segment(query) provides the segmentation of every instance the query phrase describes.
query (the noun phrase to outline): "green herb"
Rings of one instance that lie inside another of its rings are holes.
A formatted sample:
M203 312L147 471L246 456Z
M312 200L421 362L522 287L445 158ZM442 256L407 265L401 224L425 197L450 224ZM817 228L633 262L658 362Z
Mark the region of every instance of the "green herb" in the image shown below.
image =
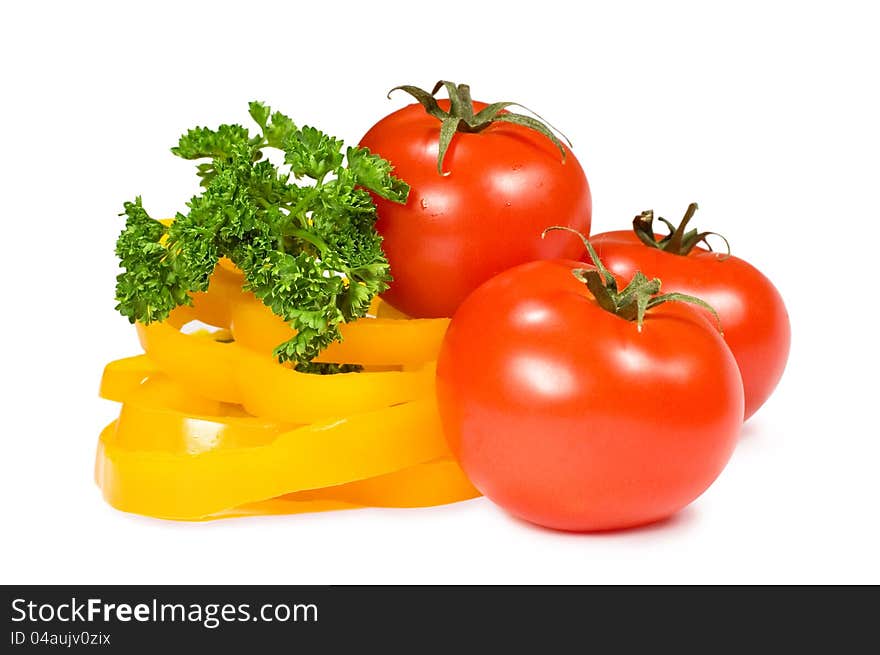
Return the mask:
M321 375L344 373L363 372L363 366L355 364L344 364L316 362L298 363L293 369L298 372Z
M243 271L248 289L295 330L297 335L276 347L274 354L281 360L306 364L328 345L341 338L339 324L364 316L373 297L386 289L390 279L388 263L381 248L381 237L375 230L376 210L367 189L385 198L402 203L408 197L409 186L391 175L391 164L364 148L343 148L342 142L311 127L297 128L290 118L254 101L249 113L261 130L254 136L241 125L223 125L215 130L199 127L185 133L171 152L185 159L208 159L196 166L204 191L189 201L187 213L179 213L168 227L148 216L140 197L124 205L126 224L115 249L124 270L117 278L117 310L131 320L146 323L165 319L174 307L192 303L191 293L206 290L212 273L220 258L226 255ZM285 165L280 168L264 157L264 149L282 150ZM292 180L311 179L310 184L298 185Z

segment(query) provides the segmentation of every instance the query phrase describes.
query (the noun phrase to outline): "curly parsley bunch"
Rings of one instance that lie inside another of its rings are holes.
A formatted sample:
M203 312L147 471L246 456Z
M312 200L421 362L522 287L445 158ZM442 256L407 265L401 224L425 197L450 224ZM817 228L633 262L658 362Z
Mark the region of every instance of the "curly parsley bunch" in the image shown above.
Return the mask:
M261 130L254 136L242 125L222 125L215 130L197 127L183 135L172 153L188 160L209 160L196 166L204 191L187 202L188 213L178 213L169 227L147 215L140 198L124 204L126 224L117 241L116 252L124 270L117 278L116 309L133 321L146 323L165 319L174 307L192 303L191 293L208 289L210 277L220 258L226 256L245 274L245 287L294 329L297 335L276 347L274 353L280 360L305 365L329 344L341 338L339 324L364 316L374 296L388 288L389 266L375 228L376 210L368 191L403 204L409 193L408 185L392 175L390 163L364 148L348 147L343 154L343 142L310 127L297 128L290 118L258 102L249 103L250 115ZM281 169L262 156L267 147L283 151L285 164ZM296 184L307 178L310 184Z

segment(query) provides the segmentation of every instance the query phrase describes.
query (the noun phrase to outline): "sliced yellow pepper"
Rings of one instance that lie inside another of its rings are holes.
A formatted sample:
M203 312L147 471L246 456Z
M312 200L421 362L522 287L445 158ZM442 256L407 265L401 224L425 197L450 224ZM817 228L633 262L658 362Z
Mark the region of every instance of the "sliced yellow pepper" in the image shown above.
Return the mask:
M402 372L398 371L350 373L321 376L297 372L278 364L271 356L260 355L241 349L236 360L236 373L243 406L252 414L289 422L308 423L328 418L355 414L412 400L433 394L434 384L434 367L427 366L415 371Z
M338 485L395 471L449 455L432 397L332 421L289 429L265 419L223 413L225 405L196 397L180 385L161 377L149 378L127 398L118 419L102 432L94 474L109 504L126 511L166 518L196 519L241 505L303 490Z
M116 424L115 441L119 446L134 451L150 451L177 454L198 454L212 450L260 446L270 443L281 433L297 426L247 415L237 406L199 397L162 375L152 375L125 398Z
M401 365L410 366L435 360L450 319L410 319L377 297L371 305L370 313L379 318L365 318L341 326L343 341L332 343L315 361L324 362L360 364L367 366ZM244 277L232 264L222 262L215 268L207 291L194 293L192 305L179 307L173 311L167 322L178 328L195 319L217 327L230 328L235 339L239 344L259 352L268 353L295 334L288 324L250 293L243 291Z
M118 402L122 402L140 387L141 383L149 376L158 373L159 370L145 354L112 361L105 366L100 385L99 395L103 398Z
M208 291L194 293L192 297L193 302L192 309L193 316L204 322L215 326L227 328L231 325L231 313L234 306L243 295L242 287L245 281L242 274L232 271L222 265L218 265L211 276Z
M413 371L366 372L323 376L297 372L278 363L270 356L256 354L233 343L225 343L208 338L203 334L185 334L174 328L171 321L137 326L140 341L149 358L157 368L198 395L219 401L244 405L250 413L292 423L303 423L360 412L401 403L431 393L433 388L433 370L429 365Z
M280 433L267 445L247 447L225 447L223 437L232 422L216 417L178 414L175 435L182 443L215 444L197 455L157 449L155 434L169 431L174 412L162 409L160 415L145 410L133 416L124 413L102 432L96 463L96 478L107 502L121 510L164 518L197 519L245 504L303 490L332 486L383 474L449 455L434 403L425 399L329 422L315 424Z
M354 508L363 506L412 507L449 503L478 496L455 462L446 456L362 480L310 490L290 493L213 512L196 513L189 503L179 503L188 493L170 498L168 485L177 490L179 481L196 482L186 467L202 460L192 457L209 451L234 452L236 448L254 450L272 443L287 429L283 425L244 415L233 406L200 398L155 371L146 356L114 361L106 367L102 387L104 394L125 401L119 419L103 433L96 464L96 478L108 501L119 509L166 518L197 520L261 514L285 514ZM240 485L241 477L261 472L241 469L229 479L228 462L212 479L216 486ZM145 461L154 473L152 479L132 478ZM423 423L412 423L410 440L421 439ZM291 484L295 483L296 469L291 469ZM333 457L328 464L339 474ZM445 446L433 439L440 452ZM165 462L165 475L158 475ZM390 466L400 466L397 458ZM201 490L210 493L210 487Z
M374 299L374 303L369 313L378 318L402 320L416 320L409 317L409 316L398 310L388 303L383 300L377 295ZM448 322L448 319L444 319Z
M440 505L478 497L479 493L472 485L456 462L450 458L442 458L384 475L339 486L288 494L262 502L246 504L210 517L219 518L272 514L285 514L365 507L420 507Z
M275 500L289 500L300 501L310 499L332 499L359 505L381 507L418 507L448 503L452 497L457 500L475 497L479 494L452 457L444 457L432 461L387 474L333 487L307 491L281 496Z
M342 326L345 342L328 347L318 361L363 364L366 372L325 376L298 373L269 355L274 347L294 335L289 326L249 293L242 292L243 278L231 262L220 261L207 292L194 294L192 306L176 308L166 322L136 326L145 354L108 363L101 381L101 396L123 403L118 419L101 433L94 474L107 502L121 510L169 519L198 520L260 514L286 514L370 506L409 507L449 503L479 495L450 456L439 424L433 390L433 366L448 320L410 320L383 302L374 300L370 317ZM182 333L179 329L194 319L219 327L219 332Z
M386 365L390 364L413 365L435 360L450 319L419 319L403 320L392 318L364 318L341 326L343 341L331 343L315 361L372 365ZM268 354L278 345L295 335L290 326L251 294L246 293L232 307L231 331L236 341L249 349ZM377 303L376 311L382 313L385 303Z
M169 322L155 322L148 325L137 324L137 331L140 342L150 360L160 369L172 378L202 396L224 402L240 403L242 397L236 382L236 358L241 350L234 344L221 342L198 335L185 335L173 326L188 307L182 312L174 309Z

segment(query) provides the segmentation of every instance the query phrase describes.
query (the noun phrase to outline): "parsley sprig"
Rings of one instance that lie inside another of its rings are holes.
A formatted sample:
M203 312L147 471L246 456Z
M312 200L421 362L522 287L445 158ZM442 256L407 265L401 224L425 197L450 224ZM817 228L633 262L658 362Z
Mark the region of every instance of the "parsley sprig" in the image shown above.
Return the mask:
M191 293L207 290L211 275L220 258L226 256L245 274L245 287L295 330L296 336L274 348L279 360L307 364L330 343L341 339L339 324L364 316L374 296L386 289L390 270L375 229L376 211L367 189L384 198L403 203L408 197L409 185L392 175L392 165L366 148L348 147L343 154L343 142L309 126L298 128L291 119L259 102L250 102L250 115L261 130L254 136L242 125L222 125L215 130L197 127L183 135L172 153L188 160L209 160L196 165L203 191L189 200L187 213L178 213L169 227L147 215L140 197L124 205L125 226L115 246L123 271L117 278L117 310L134 322L163 321L175 307L192 303ZM264 149L282 150L285 164L280 168L264 157Z

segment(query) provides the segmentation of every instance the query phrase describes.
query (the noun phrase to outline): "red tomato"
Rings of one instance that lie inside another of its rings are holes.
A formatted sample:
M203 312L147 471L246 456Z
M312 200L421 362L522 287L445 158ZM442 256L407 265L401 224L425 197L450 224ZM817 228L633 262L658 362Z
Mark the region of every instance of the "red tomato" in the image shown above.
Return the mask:
M494 122L479 133L455 133L446 155L441 176L437 168L440 121L427 113L421 105L415 103L385 117L369 130L360 143L391 162L396 174L412 186L408 201L404 206L374 196L378 211L377 230L382 234L394 281L383 297L396 308L413 317L450 317L466 296L484 281L513 265L537 259L580 256L583 250L573 239L541 239L541 232L550 224L565 225L588 235L591 215L591 197L588 182L575 156L567 149L564 163L559 150L547 137L524 126ZM440 107L448 111L449 101L439 100ZM485 107L485 103L473 102L476 112Z
M675 513L699 496L722 471L736 444L743 413L743 389L735 360L705 310L672 301L649 309L642 328L601 308L583 283L573 277L571 268L589 268L573 261L541 261L514 267L484 284L464 302L452 320L438 361L437 392L443 425L452 450L471 481L486 496L516 516L541 525L564 530L585 531L625 528L656 521Z
M686 255L674 254L644 245L633 232L617 231L593 236L591 240L600 258L610 271L628 280L637 269L649 277L657 277L662 280L663 292L675 291L699 297L711 305L718 312L725 339L736 360L741 372L745 395L744 419L749 418L768 398L780 380L787 361L790 344L790 322L782 299L776 288L760 271L741 259L716 253L697 247Z

